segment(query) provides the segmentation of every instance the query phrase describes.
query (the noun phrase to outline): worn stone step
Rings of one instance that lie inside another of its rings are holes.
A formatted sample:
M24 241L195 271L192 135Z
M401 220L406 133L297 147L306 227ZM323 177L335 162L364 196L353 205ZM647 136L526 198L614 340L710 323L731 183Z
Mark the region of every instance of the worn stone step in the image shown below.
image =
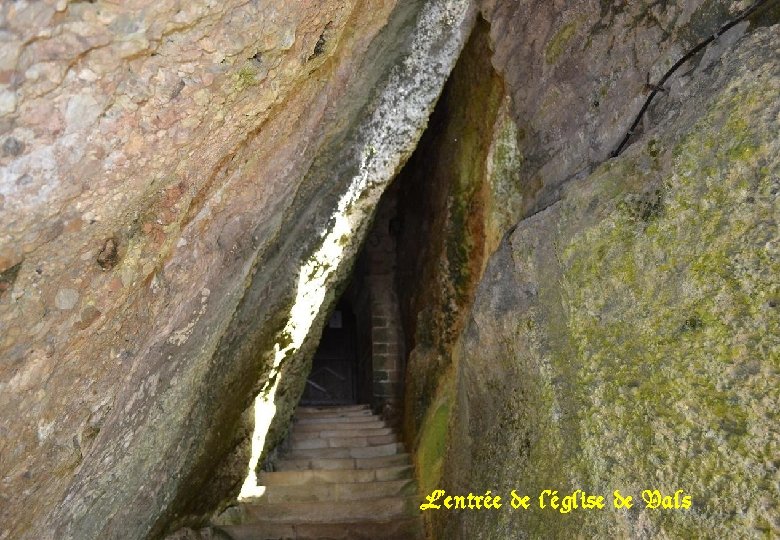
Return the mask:
M297 421L293 424L292 431L294 433L330 431L345 431L359 429L375 429L388 427L385 422L374 417L366 417L371 420L360 422L339 422L331 420L326 422L305 422Z
M368 408L362 408L360 409L341 409L337 410L331 409L308 409L299 409L295 411L295 418L349 418L355 416L372 416L375 414Z
M351 522L340 522L323 524L262 522L240 525L218 527L233 540L276 540L280 539L315 540L327 539L332 540L422 540L424 536L422 521L419 517L409 517L390 520L378 520Z
M330 448L357 448L381 445L398 442L397 438L395 434L390 434L367 437L341 437L319 438L309 438L293 440L290 447L294 450Z
M419 514L419 503L417 495L405 497L392 497L364 499L358 505L353 501L336 501L290 502L269 504L263 503L244 503L240 505L244 523L255 521L265 520L286 523L326 523L365 520L384 520L404 516L412 517Z
M296 413L294 417L296 422L312 420L327 420L333 422L340 422L349 419L367 419L372 418L377 420L382 419L378 416L373 414L368 410L366 411L362 411L343 413L313 414L304 414Z
M408 497L417 494L417 489L414 480L407 478L396 480L347 483L313 483L297 485L277 485L267 486L264 494L255 501L250 500L244 502L255 502L272 504L287 502L349 501L388 497Z
M328 430L321 431L315 430L303 432L297 432L293 431L290 436L291 442L313 438L346 437L368 437L392 434L396 432L391 427L381 427L379 428Z
M275 465L276 471L287 471L317 469L329 470L340 469L368 469L388 467L403 465L407 466L411 464L411 459L408 453L400 453L395 455L372 458L310 458L288 459L280 459Z
M319 457L326 458L363 458L387 456L404 452L404 447L402 443L394 442L374 446L350 448L328 448L306 449L296 449L291 451L288 455L290 459Z
M359 425L374 422L381 421L378 416L371 414L361 415L351 415L335 416L331 415L323 416L315 416L297 417L293 425L295 427L311 424L331 424L336 423L341 425L346 424L356 424L358 428Z
M321 483L352 483L386 481L412 478L413 470L411 465L398 465L386 467L367 469L345 469L329 470L325 469L295 470L264 472L259 475L258 484L269 487L279 485L307 485Z
M370 412L370 406L366 404L360 404L358 405L330 406L301 406L296 409L296 412L307 414L316 414L339 413L345 412L368 411Z
M343 418L354 417L373 416L373 412L367 408L362 409L348 410L304 410L298 409L295 413L295 417L300 419L321 418Z

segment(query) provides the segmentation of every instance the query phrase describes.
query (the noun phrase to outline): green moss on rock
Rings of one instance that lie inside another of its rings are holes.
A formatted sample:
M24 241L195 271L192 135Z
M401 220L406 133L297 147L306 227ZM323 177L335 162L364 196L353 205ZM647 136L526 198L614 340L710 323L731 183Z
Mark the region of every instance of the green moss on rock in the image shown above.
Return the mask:
M257 85L257 74L256 70L248 66L244 66L237 72L235 86L238 92L240 92L251 86Z
M555 64L576 32L578 24L576 21L565 24L550 40L545 47L545 59L548 64Z
M420 437L416 452L421 493L429 493L440 487L443 457L447 442L448 428L451 407L450 390L446 389L443 394L429 409L429 414L423 421L420 432Z
M780 287L780 248L777 243L780 164L780 88L776 82L780 73L768 33L757 33L720 67L729 77L699 88L704 97L654 132L652 141L636 145L583 180L570 185L562 202L522 222L490 263L472 311L472 321L463 338L458 392L452 430L464 436L465 449L451 449L446 461L475 464L467 473L450 467L454 484L538 494L541 489L582 489L609 496L616 488L638 500L631 512L606 511L566 515L536 510L491 518L464 514L453 527L469 537L502 538L521 530L530 536L647 537L771 537L780 533L780 506L774 488L778 445L773 426L780 425L780 313L776 303ZM657 489L666 494L682 488L694 500L691 511L651 511L638 499L643 489Z

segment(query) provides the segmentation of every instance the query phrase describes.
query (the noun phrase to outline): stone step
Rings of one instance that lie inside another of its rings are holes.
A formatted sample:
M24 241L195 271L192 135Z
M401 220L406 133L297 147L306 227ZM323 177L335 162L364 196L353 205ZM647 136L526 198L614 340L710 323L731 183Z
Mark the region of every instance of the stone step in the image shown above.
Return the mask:
M325 538L332 540L422 540L424 536L422 522L419 516L380 521L376 520L352 522L341 522L322 524L265 522L218 527L233 540L269 540L274 539L321 540Z
M371 414L359 415L334 416L332 415L322 416L315 416L297 417L293 425L294 428L309 424L331 424L335 423L340 425L347 424L355 424L357 425L352 427L362 427L359 425L374 422L381 421L378 416Z
M324 418L339 418L337 419L355 417L373 416L373 412L369 409L349 410L344 411L322 410L313 410L309 411L298 409L295 413L295 417L299 419Z
M305 438L292 441L291 446L292 450L316 449L331 448L359 448L386 444L398 442L397 438L395 434L390 434L366 437L341 437L319 438Z
M255 501L251 500L245 501L249 503L255 502L259 503L272 504L288 502L352 501L376 498L397 497L410 497L417 493L416 483L412 479L405 478L396 480L347 483L313 483L297 485L277 485L267 486L264 494Z
M323 411L321 412L303 412L299 410L295 412L295 418L302 420L308 420L314 418L331 418L335 420L340 420L344 418L362 418L365 416L377 416L369 409L364 409L359 411L328 412Z
M334 413L351 412L370 411L370 406L366 404L362 404L358 405L332 406L301 406L296 409L296 412L307 414L323 414Z
M273 521L284 523L322 523L345 522L363 520L387 520L398 517L409 517L419 515L419 498L415 495L406 497L390 497L366 499L357 504L353 501L330 501L269 503L244 503L240 505L242 516L242 522Z
M404 447L402 443L395 442L391 443L373 446L350 448L327 448L305 449L297 449L293 450L287 455L290 459L307 458L364 458L388 456L404 452Z
M377 428L330 430L298 432L292 432L290 436L291 443L301 440L307 440L313 438L346 437L368 437L393 434L395 433L393 429L389 427L382 427Z
M295 414L287 454L276 460L274 472L262 472L258 482L266 488L261 497L231 507L213 522L234 540L250 540L291 538L318 540L329 539L422 540L424 535L419 507L420 503L410 458L393 429L389 427L365 405L330 407L299 407Z
M308 422L296 421L293 425L292 432L295 433L330 431L346 431L358 429L376 429L389 427L384 422L373 417L368 417L370 421L358 422L339 422L331 420L324 422Z
M363 411L343 413L313 414L296 413L293 418L296 422L312 420L327 420L333 422L340 422L346 419L364 419L372 418L379 421L381 418L368 411Z
M386 467L367 469L351 469L327 470L323 469L278 471L272 472L264 472L259 475L258 483L268 487L282 485L306 485L328 483L355 483L409 479L413 478L413 470L411 465L397 465Z
M390 456L385 456L374 458L316 458L282 459L275 464L276 471L288 471L318 469L327 470L350 469L368 469L388 467L403 465L407 466L411 465L411 459L408 453L401 453Z

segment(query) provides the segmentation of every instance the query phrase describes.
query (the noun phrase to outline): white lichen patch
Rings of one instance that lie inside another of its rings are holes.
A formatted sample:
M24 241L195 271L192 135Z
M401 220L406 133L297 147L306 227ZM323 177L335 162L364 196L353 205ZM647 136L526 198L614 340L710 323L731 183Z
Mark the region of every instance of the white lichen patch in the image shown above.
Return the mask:
M64 116L67 123L66 134L76 133L80 133L91 127L102 111L102 107L98 103L96 99L89 93L83 93L72 96L68 101Z
M58 290L55 299L55 304L58 309L63 310L70 310L74 308L78 302L79 296L78 291L68 288Z
M190 337L195 326L203 315L206 313L208 305L208 298L211 292L207 287L201 290L200 307L193 312L194 318L187 323L184 327L174 332L168 339L168 343L179 346L183 345Z
M37 427L37 434L39 442L43 442L53 433L55 424L53 420L49 422L43 420L39 420Z

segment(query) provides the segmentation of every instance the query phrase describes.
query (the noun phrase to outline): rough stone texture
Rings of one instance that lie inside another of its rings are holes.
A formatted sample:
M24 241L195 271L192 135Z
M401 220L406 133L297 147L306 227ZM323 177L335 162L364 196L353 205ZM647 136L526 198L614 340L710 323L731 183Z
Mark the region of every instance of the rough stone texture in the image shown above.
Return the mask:
M354 187L354 227L339 265L326 271L331 297L358 246L372 210L384 186L413 147L442 84L457 55L469 19L466 1L240 2L63 2L3 2L0 71L0 342L0 538L138 538L160 535L179 518L208 511L239 482L231 465L242 462L243 412L268 378L273 347L286 320L300 264L311 256L346 187ZM289 380L280 388L278 433L296 396L296 381ZM305 371L302 353L287 363L281 376ZM312 326L315 338L328 304L327 297Z
M453 459L444 474L472 469L473 464L455 451L445 457L447 440L458 441L463 433L450 433L456 391L465 392L466 384L449 368L453 358L460 355L462 327L486 260L519 216L530 216L559 200L567 183L586 177L616 149L649 93L646 83L656 81L678 60L749 6L750 2L545 2L487 0L478 3L489 25L490 49L468 46L451 78L439 107L447 110L433 116L431 126L402 176L413 179L401 199L407 233L399 248L399 286L409 351L405 425L406 439L414 442L422 491L440 486L443 464ZM688 91L692 81L718 63L720 56L748 31L779 21L778 3L767 2L764 6L682 65L655 99L629 142L634 142L675 111L685 111L690 101L701 97ZM447 517L429 515L429 532L445 537L456 529L444 527ZM508 96L496 112L496 97L488 89L500 84ZM457 409L457 421L468 423L469 410ZM464 221L451 209L465 206L468 218ZM497 398L484 396L512 408L500 392ZM459 261L450 257L453 245L462 253ZM486 66L489 55L495 74ZM500 445L490 450L501 456ZM512 344L512 335L501 338ZM458 285L465 294L457 296Z
M399 251L402 310L411 366L407 396L406 435L410 441L419 435L419 426L452 355L452 349L486 260L511 225L557 200L565 183L586 175L617 147L648 94L646 80L655 81L679 58L745 8L748 4L721 1L601 3L592 1L546 2L487 0L478 3L488 24L489 40L463 57L449 84L451 88L402 178L413 177L401 198L404 232ZM680 106L678 90L686 86L691 65L684 65L671 83L672 88L655 100L666 108ZM657 104L648 112L635 137L659 114ZM767 16L767 10L761 10L750 21ZM718 41L722 52L725 36Z
M749 1L717 0L688 0L676 2L649 0L622 2L589 0L540 2L535 0L480 0L479 4L490 26L494 52L492 63L509 86L515 122L520 129L525 160L518 171L525 191L524 206L528 213L545 207L558 198L560 186L574 177L586 174L608 157L623 137L648 94L646 81L654 82L691 48L717 31L720 26L753 3Z
M308 368L308 358L386 184L411 152L473 18L467 0L238 1L21 1L0 3L0 523L0 538L153 538L208 512L241 483L253 395L277 380L277 414L266 438L266 450L282 438ZM739 41L756 24L738 26L681 69L646 117L637 146L584 181L619 142L648 93L645 85L749 4L745 1L632 2L483 0L495 73L489 68L485 26L455 76L436 130L424 145L436 156L420 200L434 211L403 250L431 246L410 274L420 281L402 305L407 337L413 339L408 427L427 488L445 478L458 489L540 486L542 480L609 490L617 477L631 490L652 478L660 488L683 487L701 498L690 515L642 513L561 516L469 513L430 529L452 537L592 531L614 536L690 535L694 525L716 536L777 534L776 454L777 366L777 88L775 27ZM326 293L304 314L311 320L301 341L286 330L300 279L318 282ZM459 339L487 258L511 223L557 201L566 200L524 221L496 254L479 291L468 332ZM319 256L323 247L340 249L335 261Z
M440 538L595 537L772 537L780 534L780 499L777 492L780 412L780 227L780 139L780 26L755 30L717 60L691 75L679 90L680 106L660 111L652 128L621 156L598 167L590 177L568 184L560 202L522 222L490 260L457 352L456 396L445 460L443 488L456 493L488 489L507 497L512 489L535 496L546 488L565 493L579 488L609 496L615 488L636 498L631 511L610 509L562 515L552 510L440 513L435 516ZM658 489L668 495L681 488L693 497L692 510L647 510L639 495L643 489Z

